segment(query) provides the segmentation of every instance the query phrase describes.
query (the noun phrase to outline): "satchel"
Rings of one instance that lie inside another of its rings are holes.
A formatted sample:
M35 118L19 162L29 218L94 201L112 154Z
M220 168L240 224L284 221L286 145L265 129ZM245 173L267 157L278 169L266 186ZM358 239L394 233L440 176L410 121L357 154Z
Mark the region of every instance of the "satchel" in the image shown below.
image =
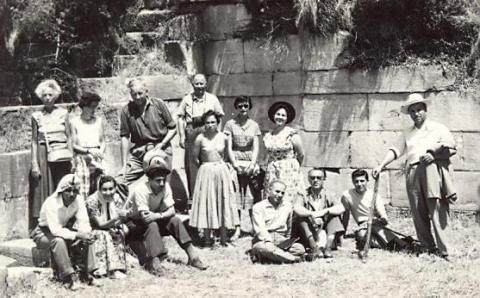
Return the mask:
M69 161L73 158L73 154L69 148L66 142L54 142L50 144L49 142L48 135L46 131L44 131L45 140L47 152L47 161L50 162L62 162Z

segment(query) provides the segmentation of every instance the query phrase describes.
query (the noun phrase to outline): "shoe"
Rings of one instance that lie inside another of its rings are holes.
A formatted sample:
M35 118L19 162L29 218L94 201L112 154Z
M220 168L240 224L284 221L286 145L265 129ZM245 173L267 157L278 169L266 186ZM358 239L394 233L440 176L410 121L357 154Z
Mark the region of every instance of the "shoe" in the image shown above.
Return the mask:
M187 264L188 265L203 271L204 270L206 270L209 266L204 264L199 258L196 258L189 260Z
M111 274L110 278L113 279L123 279L127 277L126 274L120 271L117 270L112 273L114 274Z
M161 262L158 257L154 257L147 265L146 267L147 271L153 275L160 277L160 276L164 276L165 274L163 267L161 264Z
M64 278L63 283L66 288L72 291L76 291L80 289L81 288L78 282L78 280L77 276L73 273Z
M325 259L329 259L333 258L333 256L330 249L327 249L323 250L323 256Z
M103 285L103 283L99 281L101 280L91 277L88 282L87 284L90 286L97 287L102 287Z

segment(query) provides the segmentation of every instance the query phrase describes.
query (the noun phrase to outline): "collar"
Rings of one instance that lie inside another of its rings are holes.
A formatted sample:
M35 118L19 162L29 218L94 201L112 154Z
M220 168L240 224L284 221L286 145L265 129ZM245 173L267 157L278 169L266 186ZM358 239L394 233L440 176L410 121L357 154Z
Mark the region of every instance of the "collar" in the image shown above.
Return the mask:
M192 101L197 102L201 102L205 101L207 96L207 92L204 93L203 97L200 98L195 96L194 92L191 93Z
M430 129L432 125L432 120L431 122L428 118L424 121L423 125L419 128L416 127L415 124L412 126L411 131L415 131L416 130L420 131L425 130L430 130Z
M77 196L73 202L68 206L65 206L63 202L63 199L61 194L58 194L57 197L57 204L58 206L63 208L67 208L67 209L75 205L79 196L77 194Z
M308 187L307 189L307 193L308 195L313 197L314 194L312 190L312 187ZM323 198L326 192L325 187L321 187L323 188L320 191L320 197L322 197Z

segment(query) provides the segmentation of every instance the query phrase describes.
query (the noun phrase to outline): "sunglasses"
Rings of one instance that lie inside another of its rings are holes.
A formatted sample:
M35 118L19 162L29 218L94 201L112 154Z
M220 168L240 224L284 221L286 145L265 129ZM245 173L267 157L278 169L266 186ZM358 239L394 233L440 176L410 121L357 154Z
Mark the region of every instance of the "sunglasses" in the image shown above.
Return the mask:
M248 108L251 106L248 104L238 104L238 106L237 104L238 108L241 108L239 109L244 108Z
M310 176L309 178L312 180L325 180L325 177L321 176Z

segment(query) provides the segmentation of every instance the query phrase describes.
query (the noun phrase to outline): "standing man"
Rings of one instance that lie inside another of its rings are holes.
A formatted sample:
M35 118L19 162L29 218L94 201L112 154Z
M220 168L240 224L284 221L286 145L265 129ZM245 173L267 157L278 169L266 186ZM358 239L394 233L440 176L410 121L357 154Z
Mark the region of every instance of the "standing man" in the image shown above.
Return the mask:
M312 168L308 173L308 178L310 186L307 190L307 195L304 197L299 197L294 206L294 212L296 216L294 223L294 230L304 236L306 243L309 247L314 258L319 257L321 252L324 258L332 258L331 250L334 243L335 237L338 233L344 232L344 228L338 215L329 215L329 208L335 206L341 206L341 204L334 194L324 188L324 183L326 176L326 170L319 168Z
M212 110L223 117L224 113L223 109L217 97L210 93L206 92L207 81L205 75L201 74L196 74L192 79L193 92L183 97L177 112L178 120L178 129L180 140L180 147L185 148L185 168L188 184L189 195L191 199L194 188L196 176L198 169L194 162L194 158L192 155L193 143L200 132L203 125L201 118L203 114L209 110Z
M380 165L372 171L373 176L377 177L384 167L402 155L406 153L406 187L415 228L419 240L426 250L448 260L448 239L449 201L456 201L456 194L453 188L449 170L450 166L449 157L456 153L456 147L454 139L447 127L439 123L427 119L427 102L422 95L415 93L408 96L406 103L402 107L402 112L410 115L413 125L405 130L397 145L390 147ZM431 230L432 224L435 233L436 245Z
M286 186L284 183L278 180L274 180L269 184L267 192L267 199L256 203L253 207L253 228L255 235L252 241L251 255L253 260L263 261L277 263L291 263L300 261L305 252L303 245L290 239L291 229L292 206L289 202L282 200L285 194Z
M126 184L130 184L142 176L144 172L142 166L143 158L146 152L155 149L158 154L167 158L169 166L171 167L172 154L171 141L176 133L176 125L164 101L160 99L152 98L148 97L148 90L145 83L140 79L131 79L127 85L130 90L130 94L133 101L129 102L121 111L120 124L120 134L122 141L122 149L123 165L122 172Z
M171 170L164 159L158 156L154 156L145 161L145 172L148 178L148 181L140 183L134 187L131 197L132 203L132 208L128 216L133 219L127 223L129 230L126 239L133 248L132 242L141 242L144 253L146 253L146 263L142 258L141 261L148 271L153 274L159 276L164 274L163 266L161 264L161 260L165 258L167 254L167 250L162 237L169 235L173 236L182 249L188 254L188 265L204 271L209 267L204 265L193 246L190 236L182 220L175 214L173 193L166 179ZM138 257L145 257L141 255Z

